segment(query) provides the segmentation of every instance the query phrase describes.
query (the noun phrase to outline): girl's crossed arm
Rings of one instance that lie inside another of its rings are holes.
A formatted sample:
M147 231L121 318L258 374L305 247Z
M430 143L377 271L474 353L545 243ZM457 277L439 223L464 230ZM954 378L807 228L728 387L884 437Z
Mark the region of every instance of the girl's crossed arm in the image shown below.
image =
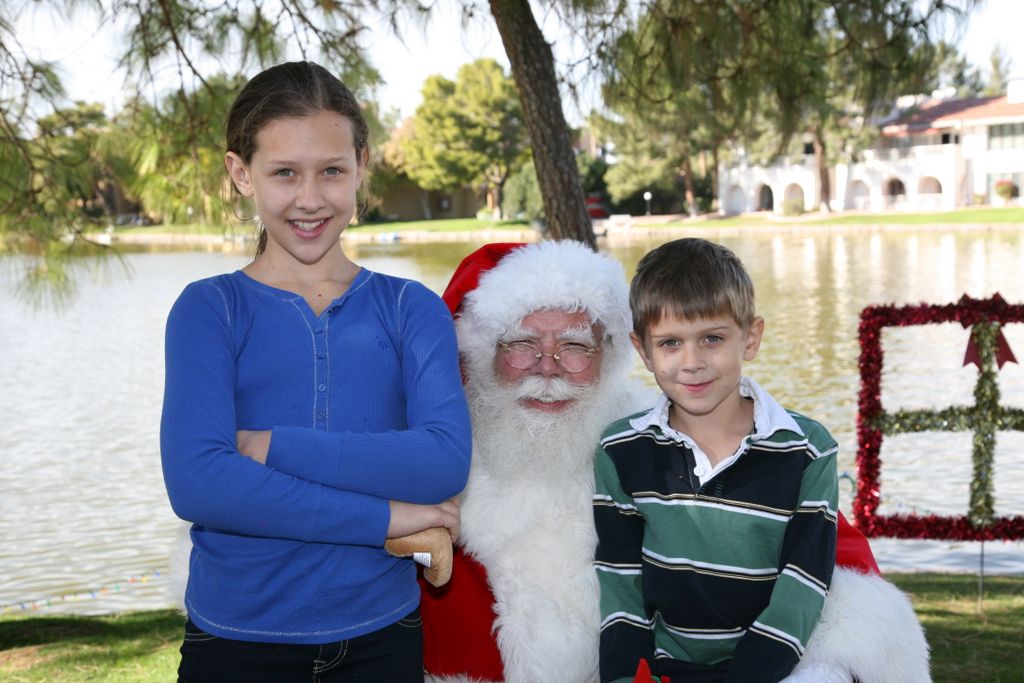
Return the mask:
M439 298L420 284L409 281L401 297L399 338L402 344L402 380L405 392L407 429L382 432L336 432L293 426L275 427L272 431L238 431L238 451L279 471L339 489L357 491L389 499L424 504L437 503L457 495L463 489L468 473L471 448L469 415L461 382L454 328L449 313Z

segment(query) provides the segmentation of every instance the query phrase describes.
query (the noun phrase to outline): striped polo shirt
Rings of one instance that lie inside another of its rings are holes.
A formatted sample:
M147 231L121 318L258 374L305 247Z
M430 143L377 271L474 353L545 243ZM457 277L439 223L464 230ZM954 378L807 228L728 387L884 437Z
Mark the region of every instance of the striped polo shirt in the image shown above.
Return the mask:
M712 470L706 457L691 438L672 429L667 422L671 403L664 395L650 411L621 419L606 428L596 452L594 512L599 541L595 563L601 588L601 681L632 680L639 659L646 658L656 674L696 680L779 681L796 665L820 616L834 566L838 494L835 440L820 423L785 409L750 378L740 379L739 392L754 402L754 428L731 457Z

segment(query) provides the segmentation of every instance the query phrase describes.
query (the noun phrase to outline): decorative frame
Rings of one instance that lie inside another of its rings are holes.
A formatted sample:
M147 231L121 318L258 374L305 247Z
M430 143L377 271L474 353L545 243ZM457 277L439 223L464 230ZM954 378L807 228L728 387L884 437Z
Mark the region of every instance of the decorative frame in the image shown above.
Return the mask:
M1006 324L1024 322L1024 305L1010 305L996 293L991 299L979 300L964 295L955 305L873 306L863 309L859 328L861 385L857 421L857 490L854 502L854 516L858 527L866 536L947 540L1024 540L1024 516L995 517L992 490L992 467L997 431L1024 431L1024 409L1001 407L996 365L1016 361L1000 329ZM964 364L973 363L980 367L972 406L954 406L937 410L912 410L885 412L881 399L881 382L883 363L881 333L883 327L903 327L956 321L972 329ZM877 511L880 501L880 452L883 436L924 431L973 431L972 464L973 468L968 515L958 516L902 514L880 515Z

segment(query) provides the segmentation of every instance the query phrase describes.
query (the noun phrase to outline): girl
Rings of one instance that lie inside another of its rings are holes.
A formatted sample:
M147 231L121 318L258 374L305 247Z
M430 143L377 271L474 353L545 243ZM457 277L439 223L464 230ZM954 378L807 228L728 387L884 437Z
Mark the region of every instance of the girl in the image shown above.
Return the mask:
M419 592L412 560L390 556L383 548L385 540L440 526L456 534L459 511L451 500L465 485L470 457L469 419L461 385L452 319L440 299L418 283L367 271L346 258L338 238L352 219L368 159L368 129L357 102L344 84L315 63L281 63L259 74L243 88L228 113L226 167L235 190L252 201L262 226L256 259L240 271L195 282L186 287L169 314L166 335L166 380L161 432L163 472L172 508L192 524L193 550L185 599L188 614L178 680L186 681L422 681L422 649L418 613Z

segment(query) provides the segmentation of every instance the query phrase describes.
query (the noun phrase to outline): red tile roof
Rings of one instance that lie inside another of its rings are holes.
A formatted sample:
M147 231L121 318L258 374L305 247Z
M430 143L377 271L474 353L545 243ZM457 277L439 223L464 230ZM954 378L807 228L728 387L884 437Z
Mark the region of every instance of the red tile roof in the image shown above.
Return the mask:
M996 97L937 100L926 100L883 127L883 135L893 135L932 132L949 127L959 120L978 120L1010 117L1024 119L1024 102L1009 103L1006 96Z

